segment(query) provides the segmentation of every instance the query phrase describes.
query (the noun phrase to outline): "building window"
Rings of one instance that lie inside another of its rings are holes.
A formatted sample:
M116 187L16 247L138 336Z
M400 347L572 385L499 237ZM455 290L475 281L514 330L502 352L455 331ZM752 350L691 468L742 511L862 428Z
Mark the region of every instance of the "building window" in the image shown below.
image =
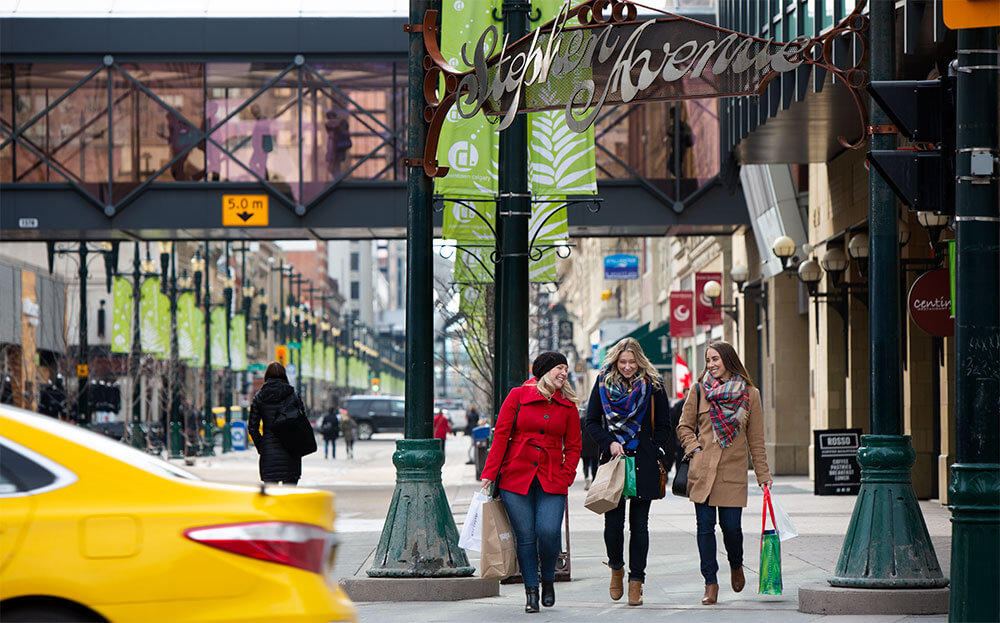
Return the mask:
M357 252L352 252L350 255L350 271L360 271L360 254Z
M360 285L358 281L351 281L351 287L350 292L352 300L358 300L360 297Z

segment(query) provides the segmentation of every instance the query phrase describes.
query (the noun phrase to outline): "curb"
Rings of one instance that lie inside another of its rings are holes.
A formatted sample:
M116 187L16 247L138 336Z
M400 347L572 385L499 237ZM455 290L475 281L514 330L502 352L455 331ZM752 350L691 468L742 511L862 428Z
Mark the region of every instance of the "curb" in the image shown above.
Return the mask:
M834 587L818 583L800 586L798 593L799 602L798 609L802 613L832 615L910 615L943 614L948 612L949 602L949 588L927 589L879 589Z
M452 601L490 597L500 596L499 582L494 579L485 579L476 577L458 578L387 578L345 577L340 580L340 585L353 602L418 601Z

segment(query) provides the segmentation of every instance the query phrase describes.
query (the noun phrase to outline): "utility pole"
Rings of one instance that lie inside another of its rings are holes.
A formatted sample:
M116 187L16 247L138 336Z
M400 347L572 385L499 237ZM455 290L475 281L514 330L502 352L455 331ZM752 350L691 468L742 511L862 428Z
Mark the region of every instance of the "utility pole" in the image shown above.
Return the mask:
M1000 441L997 413L1000 402L1000 258L1000 185L998 181L998 65L1000 61L997 46L998 28L959 29L956 86L956 235L955 378L956 460L951 469L949 500L952 516L952 546L949 621L995 621L998 616L997 588L1000 584Z
M426 10L440 11L441 0L410 0L408 71L408 157L405 162L408 174L406 341L405 439L397 441L393 459L397 475L395 490L376 552L375 561L366 574L373 577L470 577L474 572L463 549L457 547L458 533L441 481L441 469L444 459L440 441L432 438L434 362L433 310L432 181L424 173L421 157L429 125L423 114L426 103L423 98L425 46L422 24ZM420 513L412 512L411 500L420 500Z
M81 426L85 427L89 426L89 400L88 335L87 283L88 276L87 263L87 244L84 240L79 245L79 269L80 295L79 334L77 376L78 395L77 400L77 423Z
M225 330L226 365L224 371L224 425L222 437L222 453L232 452L231 434L232 371L231 350L231 316L233 296L233 282L230 265L230 243L225 241L225 272L226 276L224 280Z
M209 268L211 262L209 241L205 240L204 245L204 256L203 261L205 262L204 277L205 286L204 295L205 339L204 377L205 381L205 402L203 411L205 442L202 453L205 456L214 456L214 415L212 411L212 386L211 337L211 304L210 273Z

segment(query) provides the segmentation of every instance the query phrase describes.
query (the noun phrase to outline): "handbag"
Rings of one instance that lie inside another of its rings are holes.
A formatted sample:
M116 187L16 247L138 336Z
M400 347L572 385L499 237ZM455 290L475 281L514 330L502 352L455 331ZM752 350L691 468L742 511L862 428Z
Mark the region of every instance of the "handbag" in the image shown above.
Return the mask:
M667 471L664 466L661 459L657 459L657 465L659 469L659 478L658 495L653 499L663 499L666 495L666 486L668 475ZM652 431L651 435L655 435L655 396L651 396L650 404L651 414Z
M503 503L498 499L491 499L483 503L481 510L482 530L480 569L480 577L487 579L502 579L518 574L515 536Z
M760 552L759 585L759 593L769 595L782 595L781 563L780 558L780 540L776 526L774 511L769 487L764 487L763 499L762 528ZM769 514L775 529L766 530L766 521Z
M671 489L673 494L680 497L687 497L688 478L691 456L684 456L677 467ZM699 401L700 403L700 384L696 384L695 386ZM696 426L695 436L699 434Z
M463 526L458 543L459 547L472 551L482 551L482 507L489 499L484 491L477 491L472 498Z
M316 451L317 447L315 436L312 427L304 413L298 407L293 393L282 405L271 426L272 430L284 449L292 455L298 457L304 456Z
M618 507L623 491L625 479L625 461L620 457L613 457L607 462L599 466L585 500L584 507L598 514L602 514Z
M622 495L629 498L634 498L638 497L637 492L635 457L626 455L624 459L625 467L625 472L624 485Z

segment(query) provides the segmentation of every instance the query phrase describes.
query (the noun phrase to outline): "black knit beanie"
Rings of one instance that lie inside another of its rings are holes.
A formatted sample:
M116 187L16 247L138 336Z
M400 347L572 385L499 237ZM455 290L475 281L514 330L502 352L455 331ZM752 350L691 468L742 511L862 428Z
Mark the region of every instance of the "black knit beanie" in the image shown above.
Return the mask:
M531 371L534 378L539 379L556 366L561 365L568 365L566 357L560 353L551 351L547 351L538 355L532 364Z

